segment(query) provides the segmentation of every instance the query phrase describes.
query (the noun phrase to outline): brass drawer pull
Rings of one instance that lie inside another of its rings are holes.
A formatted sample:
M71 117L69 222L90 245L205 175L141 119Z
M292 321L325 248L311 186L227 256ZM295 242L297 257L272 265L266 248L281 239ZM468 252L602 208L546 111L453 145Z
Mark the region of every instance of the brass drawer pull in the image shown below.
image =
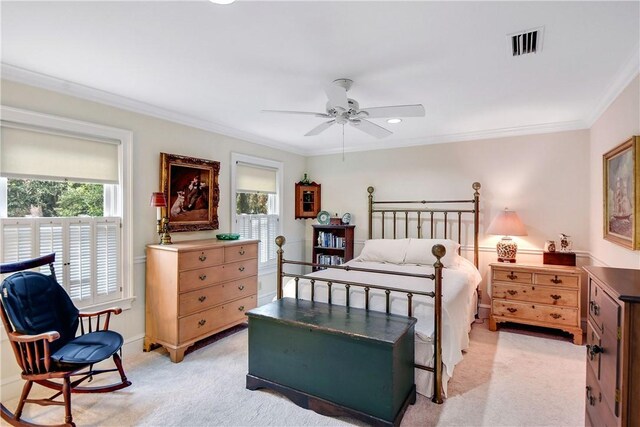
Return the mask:
M507 290L508 293L512 296L516 295L518 292L515 290Z
M550 316L555 319L560 319L558 318L562 317L562 315L557 313L551 313Z
M208 298L205 296L200 296L198 299L201 303L205 301Z
M201 319L198 323L198 327L202 327L203 326L206 324L206 319Z
M207 259L207 257L204 253L203 251L202 253L199 257L199 259L202 263L203 262Z
M517 310L517 308L514 308L510 307L506 309L511 313L515 313Z
M551 282L555 284L559 284L563 282L562 281L560 278L559 280L557 274L552 280L551 278Z
M604 348L596 344L593 345L588 345L586 346L588 354L589 354L590 360L594 360L597 354L602 353L604 353Z
M557 300L561 299L561 295L553 294L552 294L549 296L553 299L557 301Z
M594 301L590 301L589 306L590 304L590 310L595 316L599 316L600 312L600 308Z
M204 281L206 278L207 277L206 274L201 274L199 277L200 280Z
M243 285L239 285L238 288L240 291L244 290L245 286Z
M591 390L591 386L586 386L586 396L588 401L591 406L595 406L595 397L592 395Z
M242 266L237 269L241 272L242 272L246 269L244 268L246 267Z
M239 311L244 311L244 307L245 309L244 305L240 306L238 308Z
M506 276L511 280L514 280L518 278L519 277L512 272L511 271L509 275Z
M245 254L245 250L243 249L242 248L239 252L238 251L239 255L241 255L241 256Z

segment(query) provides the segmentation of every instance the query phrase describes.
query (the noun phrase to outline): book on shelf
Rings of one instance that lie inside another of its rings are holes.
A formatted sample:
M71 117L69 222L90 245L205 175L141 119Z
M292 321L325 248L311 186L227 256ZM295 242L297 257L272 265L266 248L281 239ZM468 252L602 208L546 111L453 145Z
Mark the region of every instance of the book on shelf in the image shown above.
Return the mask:
M344 258L340 256L334 255L317 254L316 259L316 263L318 264L331 265L340 265L344 263ZM323 269L320 266L319 269Z
M344 237L337 236L332 233L328 232L324 232L320 231L318 234L318 239L317 243L319 247L332 248L345 248L346 242Z

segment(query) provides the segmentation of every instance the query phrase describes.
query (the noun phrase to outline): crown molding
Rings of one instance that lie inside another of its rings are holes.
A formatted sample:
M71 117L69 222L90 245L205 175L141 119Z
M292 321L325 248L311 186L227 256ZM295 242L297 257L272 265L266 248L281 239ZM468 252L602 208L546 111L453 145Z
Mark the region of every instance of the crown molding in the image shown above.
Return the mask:
M307 152L291 145L266 138L247 132L203 119L184 114L133 99L55 77L21 68L10 64L2 63L0 72L3 79L12 81L60 93L126 110L203 130L285 151L304 156L309 154Z
M586 122L590 129L600 117L640 72L640 43L638 43L630 56L620 69L616 77L606 90L600 101L588 117Z
M387 142L379 142L360 148L356 147L349 149L345 149L344 152L354 152L378 150L407 147L466 141L529 135L578 130L584 130L589 128L585 122L580 120L562 122L538 124L487 130L449 134L410 139L394 142L392 146ZM337 148L333 149L328 149L310 150L307 155L312 156L339 154L343 152L343 148Z

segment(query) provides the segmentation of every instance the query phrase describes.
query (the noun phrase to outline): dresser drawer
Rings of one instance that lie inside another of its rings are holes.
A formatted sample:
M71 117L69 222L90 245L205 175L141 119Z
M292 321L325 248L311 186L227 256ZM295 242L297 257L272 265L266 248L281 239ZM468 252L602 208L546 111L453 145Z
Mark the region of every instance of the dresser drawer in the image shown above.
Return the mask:
M179 315L183 316L232 300L255 294L257 293L257 276L253 276L247 278L215 285L205 288L181 294L179 304Z
M224 248L224 259L226 263L248 259L258 258L257 257L258 244L248 244L246 245L242 245L227 247Z
M578 277L576 276L535 273L534 278L534 284L557 286L562 287L578 288Z
M565 289L558 289L542 286L538 286L515 284L495 283L492 288L492 298L531 302L570 307L578 307L578 292Z
M493 300L492 305L492 314L498 316L513 318L516 322L520 320L529 320L551 324L560 325L574 326L578 325L578 314L577 309L554 306L532 304L528 303L503 300Z
M179 269L181 271L193 269L218 265L223 263L223 259L224 255L223 248L213 248L194 251L181 252L178 257Z
M524 272L515 270L511 270L493 269L493 280L498 281L512 282L519 283L532 283L533 274L530 272Z
M217 266L186 271L179 273L179 292L185 292L204 287L224 281L223 275L224 271L224 266L222 265Z
M585 404L587 416L586 424L595 427L613 427L617 426L617 420L607 406L599 383L593 371L587 365L585 401Z
M249 310L256 307L256 296L254 295L248 297L213 307L207 310L184 317L179 320L179 341L183 342L191 340L199 336L207 334L226 325L246 318L245 311Z
M230 280L257 275L257 263L255 259L243 261L225 264L220 276L222 281Z

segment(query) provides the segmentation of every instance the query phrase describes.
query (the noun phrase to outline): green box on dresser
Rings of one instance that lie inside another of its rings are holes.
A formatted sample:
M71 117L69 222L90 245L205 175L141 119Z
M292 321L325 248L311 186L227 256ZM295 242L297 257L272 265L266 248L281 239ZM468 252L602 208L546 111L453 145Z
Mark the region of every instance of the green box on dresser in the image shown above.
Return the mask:
M249 372L247 376L247 388L253 390L264 387L278 391L300 406L327 415L347 415L367 422L372 425L399 425L407 406L416 400L414 374L414 340L415 318L289 298L283 298L248 312L249 326Z

